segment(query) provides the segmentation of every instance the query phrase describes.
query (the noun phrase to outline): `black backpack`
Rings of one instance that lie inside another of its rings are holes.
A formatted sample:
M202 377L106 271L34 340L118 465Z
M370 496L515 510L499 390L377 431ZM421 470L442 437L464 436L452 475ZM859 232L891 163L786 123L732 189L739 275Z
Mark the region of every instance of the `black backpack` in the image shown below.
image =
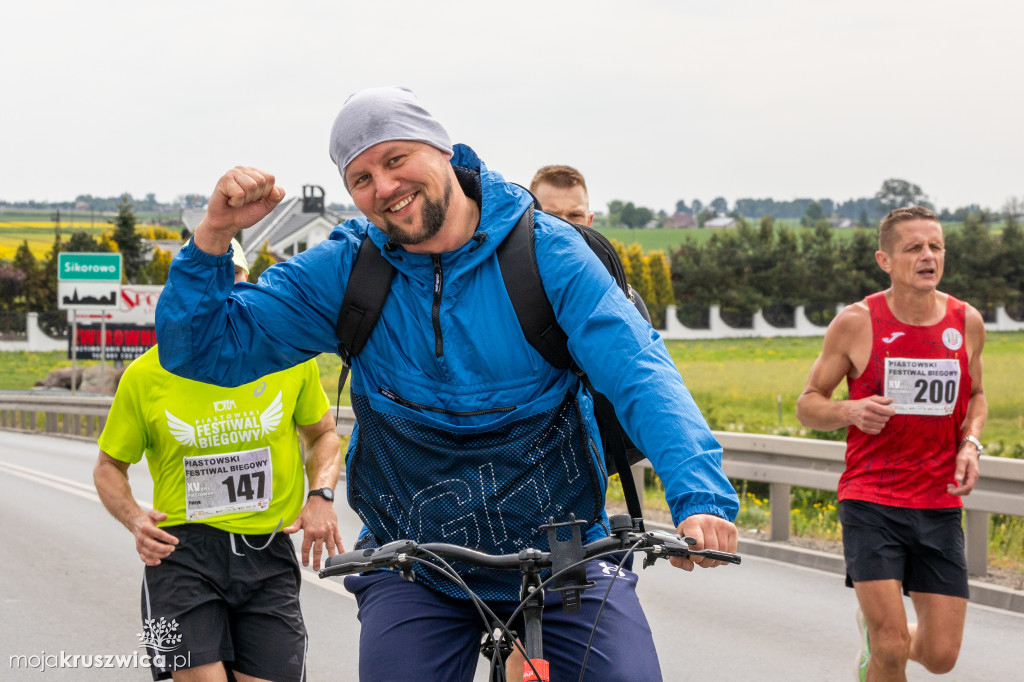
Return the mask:
M626 435L608 398L595 391L587 376L573 361L567 347L567 336L558 324L542 284L534 250L534 206L530 206L497 249L496 253L504 282L521 327L528 342L554 367L573 370L581 379L594 399L596 419L605 451L605 462L609 475L619 473L628 510L642 530L642 512L636 488L629 467L645 457ZM339 379L339 398L353 357L361 351L376 324L388 294L395 269L368 237L362 243L348 281L336 327L343 367ZM594 228L564 222L566 229L572 228L577 231L613 277L618 285L649 323L650 317L643 299L627 284L622 263L610 242Z

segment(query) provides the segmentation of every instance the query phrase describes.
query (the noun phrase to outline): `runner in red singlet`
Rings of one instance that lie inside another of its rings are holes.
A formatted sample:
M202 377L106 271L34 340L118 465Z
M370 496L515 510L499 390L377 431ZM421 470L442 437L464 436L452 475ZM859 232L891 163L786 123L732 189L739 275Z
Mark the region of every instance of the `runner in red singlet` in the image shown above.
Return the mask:
M988 409L982 386L983 319L975 308L937 290L944 266L944 237L937 216L925 207L896 208L881 223L876 261L891 276L892 287L844 309L828 327L822 349L796 407L801 424L821 431L848 427L846 467L838 488L848 583L856 589L863 640L856 672L860 680L904 680L907 659L917 661L934 674L948 672L955 664L961 644L968 593L961 516L962 496L969 494L978 478L981 435ZM918 623L908 623L900 591L911 596ZM832 393L845 376L850 399L832 400Z

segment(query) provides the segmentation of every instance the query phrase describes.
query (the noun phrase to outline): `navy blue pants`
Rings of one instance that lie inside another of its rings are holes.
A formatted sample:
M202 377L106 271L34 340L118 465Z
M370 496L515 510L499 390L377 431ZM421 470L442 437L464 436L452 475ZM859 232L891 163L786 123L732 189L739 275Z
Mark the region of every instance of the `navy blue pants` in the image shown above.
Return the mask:
M392 571L346 577L344 586L357 597L361 625L360 648L360 681L365 682L422 682L429 679L471 682L480 658L479 648L484 626L477 611L468 599L455 599L403 578ZM603 610L587 664L585 679L636 680L655 682L662 679L651 631L635 591L637 574L624 569L614 583ZM594 621L615 570L615 564L605 559L588 563L587 577L598 585L583 592L581 609L574 613L563 613L559 593L547 591L542 625L544 654L550 665L551 680L577 680ZM491 601L487 603L501 619L508 619L517 604ZM522 640L525 636L521 624L513 625Z

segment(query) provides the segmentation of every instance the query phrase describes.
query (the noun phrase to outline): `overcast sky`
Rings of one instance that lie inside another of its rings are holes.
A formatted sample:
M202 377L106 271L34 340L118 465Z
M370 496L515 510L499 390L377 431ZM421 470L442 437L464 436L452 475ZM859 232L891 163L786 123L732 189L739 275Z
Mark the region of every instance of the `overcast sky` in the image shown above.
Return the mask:
M350 202L327 152L328 129L348 94L367 86L406 84L447 128L454 140L471 144L489 167L525 185L540 165L563 162L580 168L589 183L592 208L603 211L612 198L673 212L676 200L799 197L845 199L873 195L886 177L916 182L940 209L975 203L998 210L1011 196L1024 199L1024 5L1017 1L871 0L590 0L307 2L180 0L175 2L25 0L4 4L0 58L0 200L70 200L79 195L154 194L165 203L187 193L209 194L221 173L237 163L269 169L292 195L306 183L324 186L328 202Z

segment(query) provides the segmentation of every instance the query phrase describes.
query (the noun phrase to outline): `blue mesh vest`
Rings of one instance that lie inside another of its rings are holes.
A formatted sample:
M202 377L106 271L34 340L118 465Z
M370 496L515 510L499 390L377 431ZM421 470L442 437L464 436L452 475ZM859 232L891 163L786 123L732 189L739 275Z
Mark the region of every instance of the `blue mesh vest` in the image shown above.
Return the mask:
M597 524L602 516L604 479L596 464L595 446L589 439L576 397L570 393L554 408L494 428L446 430L375 410L365 396L352 394L359 429L348 464L349 501L365 522L368 532L359 539L357 549L404 538L458 544L490 553L513 553L528 546L548 550L547 536L537 529L550 518L566 520L571 512L577 517ZM518 599L520 574L454 564L469 586L484 599ZM455 597L465 598L463 590L428 568L419 567L416 580Z

